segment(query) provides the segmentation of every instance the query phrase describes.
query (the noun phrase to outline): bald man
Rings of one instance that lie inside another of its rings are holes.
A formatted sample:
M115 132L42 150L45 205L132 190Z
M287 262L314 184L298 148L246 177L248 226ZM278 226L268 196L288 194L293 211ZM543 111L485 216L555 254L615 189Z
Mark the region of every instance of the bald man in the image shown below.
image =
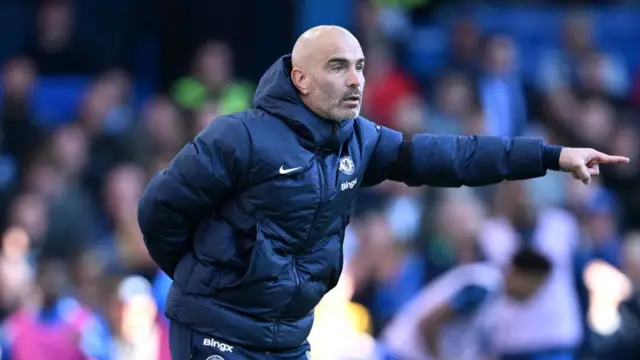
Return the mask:
M477 186L543 176L548 169L568 171L586 183L599 172L598 163L625 162L629 159L606 155L591 149L575 149L546 145L541 139L418 135L410 138L358 116L363 98L365 57L357 39L345 29L333 26L322 26L308 30L298 39L291 54L278 59L261 78L254 100L254 109L217 118L177 154L167 169L152 178L139 203L139 223L149 252L161 269L174 280L166 304L166 314L171 321L170 342L174 360L286 359L297 360L310 358L307 340L313 321L313 309L325 294L336 285L343 268L343 240L352 205L359 189L373 186L387 180L403 182L411 186L426 185L444 187Z

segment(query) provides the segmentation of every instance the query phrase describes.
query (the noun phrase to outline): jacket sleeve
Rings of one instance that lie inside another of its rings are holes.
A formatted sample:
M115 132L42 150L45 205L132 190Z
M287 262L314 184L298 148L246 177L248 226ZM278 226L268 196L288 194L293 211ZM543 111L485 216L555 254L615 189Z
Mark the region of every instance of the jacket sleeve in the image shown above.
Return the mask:
M506 180L521 180L544 176L547 170L558 170L561 147L544 144L541 138L505 138L489 136L441 136L429 134L420 134L404 140L402 133L383 127L378 127L378 141L363 181L363 186L373 186L387 179L406 183L410 186L426 185L440 187L482 186L496 183Z
M179 261L191 247L190 235L196 222L216 210L234 191L243 179L248 167L250 152L250 142L248 132L241 121L226 116L215 120L180 151L170 163L168 168L157 173L153 176L139 201L138 210L138 222L147 248L154 261L171 279Z

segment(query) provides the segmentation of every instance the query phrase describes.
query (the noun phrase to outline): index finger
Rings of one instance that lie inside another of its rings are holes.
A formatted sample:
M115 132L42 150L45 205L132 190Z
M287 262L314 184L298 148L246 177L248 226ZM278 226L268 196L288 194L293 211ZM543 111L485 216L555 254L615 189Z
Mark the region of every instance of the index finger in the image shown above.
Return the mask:
M608 164L614 164L629 163L630 161L631 160L627 157L611 155L606 154L602 153L599 153L597 158L598 162Z

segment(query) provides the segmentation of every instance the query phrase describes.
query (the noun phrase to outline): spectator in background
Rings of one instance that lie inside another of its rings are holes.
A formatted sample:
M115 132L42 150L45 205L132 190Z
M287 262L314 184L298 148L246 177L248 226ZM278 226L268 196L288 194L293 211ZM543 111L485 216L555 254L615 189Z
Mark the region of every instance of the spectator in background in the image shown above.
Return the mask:
M104 86L104 94L109 99L110 107L103 122L102 130L108 134L118 134L130 130L134 121L134 116L132 107L133 99L132 79L128 73L120 69L114 68L101 74L98 79Z
M590 261L597 259L604 261L617 268L621 268L621 248L622 238L618 232L617 211L617 202L613 195L608 190L601 188L591 195L587 203L582 225L584 230L577 255L581 264L581 270Z
M621 228L625 230L640 230L640 217L636 216L640 213L640 187L636 185L640 183L640 167L629 167L629 169L623 169L617 166L613 166L608 171L603 174L604 185L616 194L620 204L621 215L620 213ZM640 138L638 134L638 126L632 122L636 119L630 119L625 123L621 124L614 130L614 134L610 143L611 149L635 158L640 158Z
M107 267L107 259L102 254L97 251L91 249L80 252L75 258L73 263L71 276L74 286L74 297L76 301L86 307L88 311L92 312L99 317L102 323L104 320L102 315L104 308L104 301L103 297L104 287L103 281L109 277L109 273Z
M377 44L367 52L367 65L365 69L367 77L367 91L364 93L363 112L370 116L372 120L381 125L389 126L395 129L398 127L397 120L393 115L393 111L398 102L402 99L418 92L418 87L414 80L397 65L391 50L384 44Z
M139 276L129 276L120 281L114 295L112 293L111 304L113 311L111 320L114 336L110 352L110 359L143 360L171 360L168 341L168 327L158 316L157 306L154 302L150 283L145 279Z
M401 311L384 332L383 341L391 360L418 360L441 359L478 360L492 358L495 350L493 346L496 326L499 326L499 320L495 316L504 301L523 303L528 301L538 293L550 274L552 265L545 257L531 250L523 249L515 253L510 261L501 269L488 263L480 262L458 266L447 272L428 285Z
M39 254L44 244L49 226L47 214L47 204L46 200L42 195L30 193L22 193L15 198L11 206L9 216L9 225L23 228L27 233L30 239L31 249L32 253Z
M5 231L2 237L2 251L0 255L0 322L4 320L7 316L20 307L27 299L32 281L34 277L33 264L29 257L30 241L28 234L22 229L18 227L11 227Z
M527 112L523 86L516 69L517 54L513 40L503 35L494 35L486 39L484 49L484 65L479 80L479 93L484 114L486 135L501 136L505 137L522 136L527 124Z
M358 252L354 256L354 266L360 266L359 274L367 274L358 279L354 301L365 305L371 313L373 332L375 337L400 307L404 305L420 288L424 282L424 263L415 251L405 244L398 243L384 214L379 213L370 215L362 221L358 235Z
M585 271L584 278L590 293L590 305L587 319L588 327L588 347L593 355L590 357L599 360L606 360L610 359L623 360L637 359L640 354L640 305L638 294L638 285L640 281L640 238L636 232L626 239L624 251L624 269L627 276L608 264L597 260L589 264Z
M481 32L473 19L467 18L458 20L454 23L450 32L449 44L446 64L448 70L462 73L474 80L479 73L481 68L480 58L482 60L481 37Z
M70 259L75 257L80 250L88 246L94 234L96 223L95 219L96 209L92 201L91 195L82 184L82 176L87 166L89 143L85 133L75 125L68 125L60 128L52 134L51 140L44 153L46 157L43 172L28 175L36 178L31 180L44 183L45 188L39 191L47 196L48 210L48 222L47 237L43 245L43 255Z
M111 170L107 176L103 191L105 211L109 218L108 230L102 240L101 252L109 259L107 266L112 269L123 270L142 275L149 279L154 277L157 269L145 248L143 238L137 223L137 204L145 185L146 177L144 171L134 164L123 164Z
M75 13L72 1L64 0L47 0L38 8L35 38L31 42L25 53L38 64L39 72L44 75L76 74L89 72L91 69L90 62L86 55L74 41L75 27L74 17Z
M37 301L29 306L24 306L8 318L3 326L2 341L2 350L3 356L15 360L43 358L47 358L54 354L57 360L82 360L88 358L91 354L84 353L82 347L81 319L72 316L60 305L65 291L69 285L69 280L63 264L57 261L44 261L39 264L37 274Z
M581 307L585 330L588 330L586 321L589 310L591 306L590 302L591 298L588 287L584 280L584 275L590 265L595 261L599 261L607 263L613 267L620 269L622 253L622 238L618 231L618 223L617 218L618 208L616 200L611 193L599 184L595 184L595 188L588 193L580 206L574 207L576 215L578 215L582 229L581 241L578 246L575 257L575 274L577 289ZM588 346L588 340L582 346Z
M456 266L481 261L484 257L477 241L479 232L485 219L485 208L478 198L470 193L444 194L442 200L434 206L437 212L435 216L435 226L429 237L419 240L426 269L426 276L428 280L432 280Z
M245 81L234 78L233 69L233 61L231 49L226 44L216 41L210 41L203 45L196 54L191 75L178 79L172 90L172 96L181 106L189 110L194 111L201 107L206 101L212 100L217 102L221 115L245 110L251 106L254 87Z
M477 99L473 84L469 78L461 73L449 73L441 77L436 85L434 99L430 106L427 127L427 131L437 134L460 134L468 132L470 121L475 120L474 117L477 113Z
M601 145L606 146L610 146L609 142L614 133L616 122L615 115L616 117L615 109L611 103L602 98L596 97L588 97L581 102L578 114L574 121L575 132L580 142L592 144L595 146Z
M402 244L410 244L410 246L415 246L414 241L419 236L427 205L426 201L428 193L421 189L391 182L386 185L389 196L384 213L395 238Z
M559 88L545 96L543 122L548 128L549 132L553 133L555 140L570 144L588 144L593 147L601 147L611 151L614 147L610 139L616 134L616 129L619 124L615 107L612 102L603 97L590 95L580 96L566 88ZM629 151L634 149L620 149Z
M94 201L99 202L100 193L104 176L110 168L119 163L138 160L138 142L135 138L127 118L127 113L117 110L123 108L128 100L129 82L122 79L122 73L111 73L97 79L90 85L81 104L76 124L82 129L90 144L89 153L89 160L84 173L84 183L94 198Z
M0 154L4 160L2 169L5 176L12 174L16 177L24 171L24 167L32 158L34 151L43 139L43 131L39 127L31 103L37 75L35 65L32 60L26 57L17 57L10 60L5 66L2 73L3 77L2 87L4 92L0 107ZM14 179L5 179L5 183Z
M86 58L74 42L75 23L74 18L75 12L72 2L64 0L44 1L37 11L37 19L35 36L31 40L26 53L37 62L42 74L49 75L84 73L90 68Z
M629 83L627 69L622 60L610 54L606 54L598 51L593 43L592 34L592 26L589 14L582 12L575 12L567 15L565 19L562 36L563 48L551 51L541 58L538 74L539 85L543 91L551 91L557 87L586 85L590 87L595 84L592 80L597 80L598 86L608 94L614 96L622 96L628 91Z
M526 359L530 356L548 356L542 359L574 359L574 353L582 340L582 332L578 297L575 289L573 259L579 239L579 230L577 222L573 215L563 210L555 208L535 209L530 199L533 194L529 194L524 182L512 182L499 185L495 197L496 215L486 223L480 237L480 244L489 261L501 267L505 266L513 254L522 249L531 249L544 255L552 264L553 270L537 296L525 303L506 301L497 308L497 320L493 332L496 349L501 359Z
M182 115L179 110L169 97L165 96L156 96L145 103L142 113L142 117L140 123L139 135L144 139L145 150L144 159L148 162L157 154L169 153L173 154L177 153L186 141L185 130L188 130L186 120Z
M427 127L428 121L426 111L426 105L419 95L412 93L408 93L396 99L391 109L391 118L393 118L393 123L392 127L396 130L401 132L406 135L414 135L425 131Z
M359 40L363 49L373 49L376 45L380 43L381 39L389 40L385 35L384 23L382 20L382 12L384 8L380 2L365 0L363 1L357 1L355 11L357 32L355 34Z
M576 85L581 93L597 96L616 98L622 98L627 92L628 85L626 80L627 70L623 68L619 69L615 72L609 58L605 54L595 51L584 54L577 64L576 75Z
M109 355L109 349L108 345L111 338L107 325L100 313L101 309L98 304L98 300L94 298L97 294L92 294L91 285L84 282L85 278L95 281L95 286L99 286L99 279L95 278L95 274L91 273L92 268L83 264L75 264L79 270L75 271L87 271L87 273L79 274L68 274L75 277L75 281L69 284L68 294L62 297L59 302L58 307L68 322L72 323L80 335L80 346L83 352L92 360L110 360Z

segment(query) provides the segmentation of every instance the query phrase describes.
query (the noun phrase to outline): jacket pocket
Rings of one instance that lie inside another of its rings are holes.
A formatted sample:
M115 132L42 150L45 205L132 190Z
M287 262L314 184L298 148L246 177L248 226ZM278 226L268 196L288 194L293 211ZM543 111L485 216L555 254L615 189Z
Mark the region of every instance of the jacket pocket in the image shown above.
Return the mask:
M258 221L256 227L256 239L248 261L249 264L245 273L240 277L235 276L234 279L224 279L226 274L218 274L213 276L212 285L215 288L223 289L243 287L249 285L260 282L276 281L283 270L283 267L286 263L282 256L273 251L271 232L263 221Z
M253 247L249 260L249 263L244 273L237 270L224 270L219 267L214 270L210 285L214 292L218 292L239 287L240 286L245 283L250 276L250 274L255 272L253 268L255 267L255 259L258 253L267 251L263 248L266 246L265 241L256 240Z
M263 221L257 223L256 241L250 257L248 269L244 275L231 286L216 292L216 298L225 301L232 307L240 308L245 312L257 316L277 316L281 311L282 306L291 297L295 287L295 283L290 273L292 271L291 258L274 251L272 243L278 239L276 233L271 231Z

